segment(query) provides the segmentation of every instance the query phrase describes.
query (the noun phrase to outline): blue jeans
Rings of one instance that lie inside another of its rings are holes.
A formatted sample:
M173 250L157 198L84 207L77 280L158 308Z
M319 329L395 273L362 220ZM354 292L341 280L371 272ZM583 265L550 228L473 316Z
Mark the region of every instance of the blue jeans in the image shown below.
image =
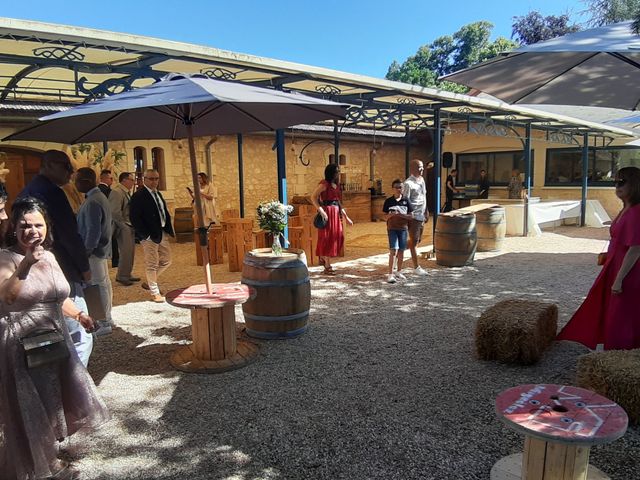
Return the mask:
M93 335L86 332L83 326L75 318L65 317L65 321L79 357L84 366L87 367L93 346ZM88 308L83 296L83 288L81 283L73 282L69 282L71 289L69 297L81 311L87 312Z
M407 242L408 230L388 230L389 248L395 250L405 250L407 247Z

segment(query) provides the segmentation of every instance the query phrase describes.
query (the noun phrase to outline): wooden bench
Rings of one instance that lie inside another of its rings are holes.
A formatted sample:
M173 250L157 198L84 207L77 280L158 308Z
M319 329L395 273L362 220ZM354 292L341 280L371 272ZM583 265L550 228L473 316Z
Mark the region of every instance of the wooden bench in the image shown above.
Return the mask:
M243 262L245 253L253 249L253 220L247 219L236 218L225 220L222 222L228 253L228 267L230 272L242 271Z
M556 336L558 311L556 305L536 301L512 299L502 301L491 307L482 314L477 323L475 333L476 353L481 360L496 360L501 362L527 365L537 362L541 357L545 349L552 343Z

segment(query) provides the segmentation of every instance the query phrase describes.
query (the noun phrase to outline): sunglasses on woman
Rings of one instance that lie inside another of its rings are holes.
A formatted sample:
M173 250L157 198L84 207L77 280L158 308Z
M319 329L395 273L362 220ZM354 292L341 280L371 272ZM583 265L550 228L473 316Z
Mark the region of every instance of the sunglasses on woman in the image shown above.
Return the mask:
M627 180L625 179L616 179L614 183L616 187L620 187L624 186L627 182Z

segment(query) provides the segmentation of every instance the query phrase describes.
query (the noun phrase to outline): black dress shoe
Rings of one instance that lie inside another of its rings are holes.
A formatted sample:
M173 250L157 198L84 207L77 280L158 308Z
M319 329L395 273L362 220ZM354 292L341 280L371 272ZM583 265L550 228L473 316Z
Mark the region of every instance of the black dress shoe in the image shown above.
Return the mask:
M129 281L133 282L137 282L141 280L141 278L140 277L136 277L130 276L129 279Z
M129 280L125 279L116 279L116 283L117 282L125 286L129 286L133 285L133 282Z

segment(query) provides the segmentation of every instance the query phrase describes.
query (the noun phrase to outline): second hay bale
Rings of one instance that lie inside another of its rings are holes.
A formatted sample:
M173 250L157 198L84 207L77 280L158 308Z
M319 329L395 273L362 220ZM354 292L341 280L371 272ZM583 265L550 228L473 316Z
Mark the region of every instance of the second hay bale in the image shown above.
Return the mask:
M496 360L501 362L528 365L537 362L541 357L544 351L553 341L556 335L558 311L557 306L553 304L535 301L511 299L502 301L486 310L478 320L475 333L476 349L478 357L483 360Z
M577 373L577 385L592 390L619 404L627 413L631 423L640 424L640 349L632 350L613 350L601 352L595 352L583 355L578 358Z

